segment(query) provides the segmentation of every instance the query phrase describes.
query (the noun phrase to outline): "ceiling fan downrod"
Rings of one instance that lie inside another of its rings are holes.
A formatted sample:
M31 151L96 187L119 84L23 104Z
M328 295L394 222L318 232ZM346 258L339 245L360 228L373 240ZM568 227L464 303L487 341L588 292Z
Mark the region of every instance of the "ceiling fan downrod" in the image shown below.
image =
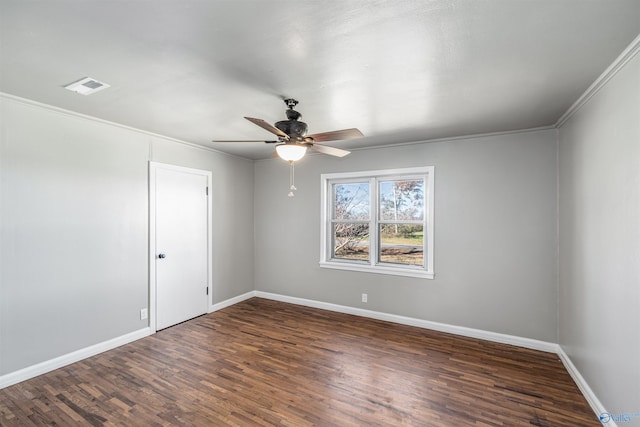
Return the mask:
M299 102L296 100L292 98L283 99L285 104L289 109L293 109Z

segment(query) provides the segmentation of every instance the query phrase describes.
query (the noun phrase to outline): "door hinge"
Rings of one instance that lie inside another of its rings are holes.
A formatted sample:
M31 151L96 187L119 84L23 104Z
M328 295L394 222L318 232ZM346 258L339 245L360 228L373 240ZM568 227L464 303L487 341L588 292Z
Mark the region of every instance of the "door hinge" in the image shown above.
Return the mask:
M205 190L207 197L209 195L208 192L208 185L206 188L206 192Z
M209 295L209 289L210 288L206 287L206 295Z

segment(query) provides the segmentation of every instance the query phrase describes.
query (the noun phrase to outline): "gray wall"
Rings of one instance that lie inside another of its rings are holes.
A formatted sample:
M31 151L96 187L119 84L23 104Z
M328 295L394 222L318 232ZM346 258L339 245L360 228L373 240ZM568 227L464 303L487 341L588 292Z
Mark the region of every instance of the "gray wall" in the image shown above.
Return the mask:
M552 342L557 342L557 135L555 129L396 147L356 151L342 159L318 155L309 156L298 163L296 170L296 198L287 198L289 176L288 165L280 159L257 161L255 168L255 283L256 290L321 301ZM431 280L325 269L318 267L320 252L320 173L327 173L421 166L435 165L435 279ZM367 292L369 303L361 303L361 293Z
M636 55L594 96L560 128L559 156L560 242L560 300L559 343L610 413L637 412L640 407L640 55Z
M288 166L278 159L253 162L181 144L171 140L0 96L0 376L145 327L146 321L139 321L139 309L148 306L148 219L147 162L151 160L213 171L214 302L222 301L253 289L559 343L610 413L637 411L640 382L640 125L640 59L637 55L559 130L559 137L554 129L357 151L342 160L314 154L297 163L297 197L287 198ZM435 280L426 280L319 268L320 173L435 165L436 169L435 220ZM362 292L370 294L367 305L359 301Z
M158 137L0 96L1 121L0 126L0 221L0 376L146 327L148 322L139 320L139 310L148 306L148 161L152 160L209 170L213 172L214 244L213 298L215 302L253 290L252 226L253 218L253 162L189 146Z

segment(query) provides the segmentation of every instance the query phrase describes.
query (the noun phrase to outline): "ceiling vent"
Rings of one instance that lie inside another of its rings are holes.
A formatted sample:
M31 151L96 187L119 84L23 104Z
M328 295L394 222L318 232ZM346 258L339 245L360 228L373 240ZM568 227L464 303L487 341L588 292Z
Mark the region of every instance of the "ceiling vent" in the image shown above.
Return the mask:
M111 86L107 84L89 77L85 77L77 81L64 86L67 89L82 95L89 95L104 89L105 89Z

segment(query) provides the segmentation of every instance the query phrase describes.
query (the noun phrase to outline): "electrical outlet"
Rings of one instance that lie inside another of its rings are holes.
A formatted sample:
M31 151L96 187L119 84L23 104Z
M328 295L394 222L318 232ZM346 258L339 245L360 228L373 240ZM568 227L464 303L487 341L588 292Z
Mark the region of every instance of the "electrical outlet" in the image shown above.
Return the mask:
M140 310L140 319L142 320L147 319L148 315L148 311L147 308L144 308Z
M367 303L368 299L368 295L365 293L363 293L362 296L362 301L363 303Z

